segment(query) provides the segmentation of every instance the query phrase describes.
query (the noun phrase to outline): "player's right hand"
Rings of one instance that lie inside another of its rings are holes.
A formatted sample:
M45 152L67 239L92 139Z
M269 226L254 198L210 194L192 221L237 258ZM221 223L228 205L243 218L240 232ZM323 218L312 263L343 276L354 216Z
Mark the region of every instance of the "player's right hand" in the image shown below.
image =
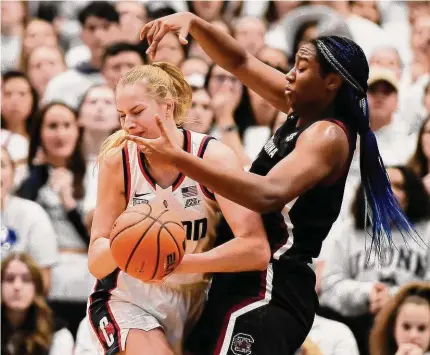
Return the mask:
M159 18L146 24L142 29L140 33L140 39L142 40L146 37L150 46L146 52L148 56L152 59L155 57L158 45L164 36L169 32L173 32L177 34L181 44L185 45L189 42L186 40L193 18L196 16L189 12L181 12L179 13Z

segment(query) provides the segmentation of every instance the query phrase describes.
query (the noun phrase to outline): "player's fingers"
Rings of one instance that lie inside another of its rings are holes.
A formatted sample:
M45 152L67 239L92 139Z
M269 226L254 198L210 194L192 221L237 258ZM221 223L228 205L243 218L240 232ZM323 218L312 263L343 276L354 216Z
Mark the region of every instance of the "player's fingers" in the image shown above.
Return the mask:
M171 30L170 29L167 24L163 24L158 30L156 34L154 36L152 40L152 42L146 52L148 55L152 55L152 57L154 57L156 53L157 49L159 43L166 34L167 33Z
M144 138L138 136L130 135L126 135L126 137L125 138L130 141L132 141L139 145L146 147L150 146L150 144L148 140Z
M167 137L167 131L163 121L161 119L159 115L157 114L155 114L154 118L160 130L161 136L166 137Z
M152 44L154 36L157 32L158 30L158 24L159 23L155 22L146 35L147 41L150 47L151 43Z
M147 34L150 29L151 29L155 22L156 21L152 21L144 25L140 33L140 40L143 40Z
M186 38L188 35L189 29L190 28L184 27L179 30L178 35L179 40L182 45L186 45L188 44L188 40Z

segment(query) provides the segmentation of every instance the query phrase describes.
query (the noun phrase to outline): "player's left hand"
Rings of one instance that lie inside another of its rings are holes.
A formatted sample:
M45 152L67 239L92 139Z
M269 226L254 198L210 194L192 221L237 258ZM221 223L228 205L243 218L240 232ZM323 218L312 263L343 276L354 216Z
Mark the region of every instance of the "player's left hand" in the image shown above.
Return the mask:
M161 163L171 165L174 163L176 156L182 152L182 150L178 144L175 141L172 135L168 130L163 122L158 115L155 115L154 118L160 130L160 136L154 139L150 139L132 135L127 135L126 139L134 142L137 144L148 160L153 160L158 162L156 163Z

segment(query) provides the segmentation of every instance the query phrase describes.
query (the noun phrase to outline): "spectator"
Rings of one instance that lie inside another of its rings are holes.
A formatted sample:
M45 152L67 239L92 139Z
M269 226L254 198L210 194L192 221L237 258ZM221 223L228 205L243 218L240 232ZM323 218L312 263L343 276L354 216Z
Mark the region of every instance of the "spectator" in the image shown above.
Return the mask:
M377 317L371 334L370 341L371 355L422 355L430 353L430 283L411 283L402 287L398 293L381 311Z
M350 9L351 13L361 17L370 21L377 25L381 25L381 15L376 1L349 1Z
M403 64L400 56L398 50L393 46L387 45L385 46L378 47L373 50L369 59L369 65L374 68L377 67L381 67L390 70L394 72L397 80L401 80L402 74Z
M193 89L192 100L192 104L186 116L187 118L183 125L185 129L190 130L197 132L206 134L210 134L211 129L213 124L214 116L214 112L212 106L211 99L206 89L202 88Z
M414 171L422 180L425 187L428 193L430 194L430 115L423 123L420 130L418 135L417 146L414 154L410 160L408 164Z
M30 84L28 79L22 72L14 71L10 71L3 74L2 93L1 120L1 144L9 153L15 165L15 178L14 185L17 186L22 180L27 172L26 161L28 154L30 128L38 107L38 96L36 91Z
M11 194L14 175L14 164L5 148L1 148L1 213L2 217L1 224L2 235L1 242L2 249L1 254L2 259L12 252L25 252L35 260L40 268L42 273L45 292L49 291L51 276L51 269L57 259L57 246L56 235L48 215L37 203L19 198Z
M188 56L188 58L181 63L180 68L185 78L189 84L193 87L202 88L204 85L206 76L208 75L209 70L209 66L207 62L203 59L199 57Z
M189 10L191 12L209 22L216 20L222 19L222 17L227 7L227 2L221 1L199 1L193 0L188 2Z
M20 196L38 202L48 213L51 218L58 240L59 252L58 261L52 271L52 282L49 296L51 308L69 322L69 329L75 334L80 321L85 315L86 301L93 282L87 266L87 250L89 243L89 238L82 215L82 204L85 197L84 180L86 168L86 163L82 151L82 146L77 117L74 111L63 104L51 103L42 109L35 123L30 142L29 161L29 176L23 183L17 193Z
M259 50L263 48L265 44L266 26L264 22L260 19L253 17L242 17L237 20L234 26L234 38L243 45L246 50L251 54L255 56Z
M38 96L36 91L31 85L24 73L16 71L11 71L4 74L2 78L3 81L2 86L1 128L20 135L26 138L29 137L31 125L38 106Z
M139 44L140 40L139 37L141 29L147 21L147 13L144 4L139 1L117 1L115 4L115 8L119 15L120 19L120 24L121 36L125 41L130 42L134 44Z
M409 220L413 222L418 233L423 238L405 245L403 237L397 230L393 230L391 238L393 244L383 246L381 260L377 260L371 255L372 247L364 251L363 246L366 242L364 199L361 187L357 189L356 196L353 206L354 223L346 223L337 235L332 235L331 245L322 255L325 265L321 285L321 305L328 307L338 314L322 313L332 318L345 322L352 330L362 351L367 352L367 338L373 318L397 291L400 287L409 282L416 281L430 281L430 256L425 246L430 244L430 201L422 183L412 170L406 167L386 168L394 194Z
M288 58L285 52L278 49L267 46L265 46L259 50L256 55L257 58L267 64L284 73L286 73L289 71Z
M176 66L180 66L185 57L185 52L184 48L179 41L178 36L172 33L167 33L163 38L158 45L156 55L154 58L150 58L150 62L167 62Z
M39 269L29 256L25 254L11 254L1 263L1 322L2 326L1 333L1 353L7 355L16 355L20 354L31 355L73 355L73 338L69 331L58 322L55 322L53 313L47 304L44 297L42 275Z
M27 58L27 63L25 63L25 67L27 70L27 74L30 81L38 93L39 97L43 97L47 86L51 79L60 74L66 71L67 67L65 61L64 54L59 46L46 46L42 45L33 49Z
M93 84L99 84L103 82L103 78L100 73L102 58L106 46L119 38L119 16L113 5L106 1L94 1L85 6L79 13L79 20L82 26L81 38L90 51L90 60L81 62L75 69L69 70L54 78L48 85L43 99L43 103L58 102L62 102L76 110L84 94Z
M22 44L22 39L24 32L25 24L27 20L27 1L1 1L1 72L4 73L5 71L18 69L18 65Z
M33 49L43 45L46 46L58 46L59 44L58 38L54 28L52 24L43 20L39 19L32 19L27 25L25 29L22 48L21 53L21 60L20 69L25 72L27 71L26 63L28 62L28 57Z
M87 164L86 175L84 180L85 192L85 197L83 203L83 210L85 214L95 208L97 193L98 170L97 157L104 140L117 129L120 125L118 114L116 109L115 94L111 88L105 85L92 86L85 95L78 110L78 118L80 126L83 128L82 145L83 153Z
M144 56L140 50L136 45L124 42L118 42L108 47L102 57L102 74L108 86L113 90L114 90L118 81L126 72L139 65L143 65L145 62Z

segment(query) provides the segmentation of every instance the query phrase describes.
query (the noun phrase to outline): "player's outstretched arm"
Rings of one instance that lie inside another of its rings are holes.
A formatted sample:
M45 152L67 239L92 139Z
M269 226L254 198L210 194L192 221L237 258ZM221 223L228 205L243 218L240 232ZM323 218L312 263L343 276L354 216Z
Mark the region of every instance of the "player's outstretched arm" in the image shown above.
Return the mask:
M131 140L140 145L151 158L173 165L183 173L198 182L220 195L254 211L264 213L276 210L280 210L289 202L293 200L308 190L339 172L347 161L349 152L349 146L347 137L343 130L337 124L327 121L316 122L301 134L292 153L275 165L265 177L259 175L214 164L194 156L184 151L176 144L160 118L156 116L155 118L161 133L160 138L150 139L127 135L126 139Z
M185 255L181 263L175 272L192 273L236 272L262 270L266 269L270 260L270 248L267 237L260 214L239 205L215 193L217 201L222 212L234 234L235 238L215 248L203 253ZM210 141L204 156L204 160L215 166L227 167L233 170L241 172L242 168L240 161L232 150L218 141Z
M126 201L124 187L124 181L122 163L122 153L119 151L111 156L103 159L100 163L98 182L97 202L92 225L90 245L88 255L88 263L89 269L93 276L98 279L102 279L114 271L117 267L110 251L109 238L112 226L117 218L126 209Z
M155 55L159 43L166 33L171 32L178 34L180 43L187 44L186 38L189 33L197 40L202 48L217 64L233 74L243 83L280 110L287 113L290 108L285 99L285 78L283 73L260 61L250 54L232 37L204 20L189 12L182 12L168 16L149 22L142 28L141 35L142 39L146 37L150 45L147 52L151 56Z

